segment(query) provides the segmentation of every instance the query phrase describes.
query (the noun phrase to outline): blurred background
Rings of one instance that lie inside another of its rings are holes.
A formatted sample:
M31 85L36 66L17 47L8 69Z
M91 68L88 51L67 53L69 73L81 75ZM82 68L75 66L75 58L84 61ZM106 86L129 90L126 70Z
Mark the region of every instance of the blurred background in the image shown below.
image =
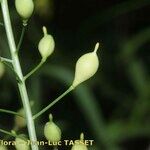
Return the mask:
M48 60L27 82L27 86L30 99L33 103L32 108L34 114L46 106L67 89L71 85L74 75L75 64L78 58L85 53L93 50L95 43L99 41L101 46L98 51L98 55L100 59L100 66L99 70L95 76L78 87L71 93L65 97L36 121L37 134L39 140L46 140L43 135L43 128L48 119L49 112L53 114L55 122L59 125L62 130L63 135L62 139L78 139L81 132L85 133L85 139L91 139L95 141L93 146L88 150L148 150L150 143L150 75L149 77L150 56L149 52L150 46L150 0L73 0L65 0L61 1L55 0L35 0L35 9L34 14L30 20L26 31L19 55L24 74L26 74L35 66L40 62L40 55L37 48L39 40L43 37L42 28L44 24L47 28L49 33L53 35L56 43L55 52L50 56ZM14 75L6 65L4 68L0 66L0 108L16 111L23 107L22 106ZM14 1L9 1L10 11L16 42L18 42L21 32L21 20L16 12L14 5ZM4 27L0 25L0 56L9 58L10 54ZM14 116L2 113L0 113L0 128L10 131L14 126ZM18 134L22 133L27 134L26 128L22 128L17 131ZM11 138L0 132L0 139ZM68 150L72 148L68 146L58 148L62 150ZM40 150L46 150L52 148L40 146ZM0 22L3 22L2 13L0 13ZM10 150L14 147L8 147Z

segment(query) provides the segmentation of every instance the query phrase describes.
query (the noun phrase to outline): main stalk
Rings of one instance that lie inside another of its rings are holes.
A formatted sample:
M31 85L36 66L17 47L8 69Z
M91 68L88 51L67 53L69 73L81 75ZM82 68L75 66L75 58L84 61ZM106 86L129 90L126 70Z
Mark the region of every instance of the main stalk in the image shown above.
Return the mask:
M31 141L31 143L36 143L37 139L36 135L34 122L32 118L32 114L30 106L29 100L25 83L24 78L22 72L21 66L20 64L16 46L13 33L11 24L9 11L8 7L8 3L7 0L1 0L2 11L3 15L4 21L7 37L10 50L13 63L14 70L17 74L19 78L18 82L18 86L22 101L25 112L27 124L28 131L29 133L29 137ZM38 145L36 144L32 144L31 146L32 150L39 150Z

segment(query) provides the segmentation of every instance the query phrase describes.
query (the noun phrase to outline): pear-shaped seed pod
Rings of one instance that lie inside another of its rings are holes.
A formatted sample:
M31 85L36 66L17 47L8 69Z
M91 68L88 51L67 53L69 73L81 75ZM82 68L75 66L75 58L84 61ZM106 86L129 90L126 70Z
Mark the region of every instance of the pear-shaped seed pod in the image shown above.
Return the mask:
M20 116L15 116L15 119L14 122L15 122L15 130L18 130L18 129L24 128L26 126L25 112L23 108L22 108L16 112L17 112L19 115L23 116L23 117L20 117ZM23 117L24 117L24 118Z
M40 41L38 47L40 53L43 59L48 59L46 58L52 54L54 50L55 44L53 37L49 34L47 34L47 30L46 27L43 27L44 36Z
M88 150L88 148L83 144L75 144L72 148L71 150Z
M0 150L8 150L6 146L2 145L0 145Z
M33 0L15 0L15 3L16 9L18 13L22 18L24 20L28 20L31 16L33 12L34 8L34 5Z
M4 75L5 69L4 64L0 62L0 78Z
M47 140L51 141L52 142L57 142L61 140L61 131L59 127L53 122L53 118L51 114L50 115L49 117L50 121L45 124L44 130L44 134Z
M16 137L15 142L15 144L16 150L30 150L30 148L26 140L23 139L19 137Z
M87 146L84 144L84 135L85 134L81 133L79 142L75 143L71 149L72 150L88 150Z
M97 72L99 65L99 61L98 57L96 53L99 46L99 43L97 43L93 52L92 52L85 54L79 58L76 64L75 75L74 80L72 86L75 87L86 80L90 78Z

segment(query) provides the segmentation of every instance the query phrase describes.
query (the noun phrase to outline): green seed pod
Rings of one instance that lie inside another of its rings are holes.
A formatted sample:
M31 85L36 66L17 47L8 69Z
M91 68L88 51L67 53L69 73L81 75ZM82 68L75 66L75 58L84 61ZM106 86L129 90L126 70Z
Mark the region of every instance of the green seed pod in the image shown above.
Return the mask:
M5 69L4 64L0 62L0 78L4 75L5 71Z
M42 59L46 60L48 56L49 56L53 53L55 45L55 43L53 37L49 34L47 34L47 30L46 27L43 27L44 36L40 41L38 47L40 53L42 57Z
M79 58L76 64L75 75L74 80L72 86L75 87L86 80L90 78L97 72L99 65L99 61L98 57L96 53L99 47L99 43L97 43L93 52L92 52L85 54Z
M0 150L8 150L6 146L2 145L0 145Z
M16 130L26 127L26 119L22 118L25 117L25 112L23 108L22 108L16 112L22 116L24 117L16 116L15 115L14 123L15 121L15 125L14 129Z
M57 142L61 140L61 131L59 127L53 122L53 118L51 113L49 116L50 121L45 124L44 130L44 134L47 140L51 141L52 142Z
M17 112L19 115L16 115L14 119L14 130L17 131L19 129L26 127L27 123L26 124L25 113L24 108L19 109ZM31 109L34 104L33 100L32 102L31 100L30 103Z
M27 143L27 139L25 139L25 140L19 137L16 137L15 142L15 144L16 150L30 150L30 148L28 144Z
M82 133L81 132L80 139L77 143L76 141L75 143L71 149L72 150L88 150L87 146L84 144L84 134Z
M34 5L33 0L15 0L15 3L16 9L18 13L22 18L24 20L28 20L31 16L33 12L34 8Z

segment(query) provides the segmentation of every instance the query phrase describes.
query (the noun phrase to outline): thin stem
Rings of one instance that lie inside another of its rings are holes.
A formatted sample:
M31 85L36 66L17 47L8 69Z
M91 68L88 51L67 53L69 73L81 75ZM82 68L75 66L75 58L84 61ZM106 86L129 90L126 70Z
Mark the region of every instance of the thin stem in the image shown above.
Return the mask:
M13 63L12 62L12 61L13 60L9 59L3 57L0 57L0 61L3 62Z
M44 64L45 60L46 59L42 59L40 63L32 70L26 75L24 76L24 80L26 80L28 78L34 73Z
M53 106L59 101L66 95L71 92L74 88L75 87L70 86L72 87L68 88L68 90L67 90L57 98L51 103L39 112L33 116L33 119L36 119L37 118L44 113Z
M8 4L7 0L1 0L2 11L4 20L5 27L7 36L8 42L10 49L11 55L13 62L13 66L15 71L18 75L18 76L21 81L18 82L18 86L21 97L21 98L25 112L27 124L28 131L30 139L32 142L36 142L37 140L35 129L34 122L32 118L32 114L31 110L28 96L26 87L23 76L19 60L18 55L16 52L17 49L16 46L12 29L10 18L9 10L8 8ZM32 150L39 150L38 145L36 144L31 144Z
M26 28L27 27L23 25L22 28L21 36L20 37L19 42L17 46L17 52L19 52L23 39L25 32Z
M2 60L1 62L8 67L10 68L8 69L12 69L11 70L14 74L15 75L18 82L22 82L16 71L15 71L13 67L13 62L12 64L13 60L11 63L5 60L6 61Z
M10 136L11 138L11 136L16 138L17 137L18 137L24 140L24 137L20 135L17 135L15 131L13 130L10 132L3 129L0 129L0 132L6 134L8 136L4 138L3 139L7 140Z
M1 132L10 136L16 137L18 136L8 131L1 129L0 128L0 132Z
M0 113L1 112L9 114L16 115L20 117L25 118L23 116L16 112L4 109L0 109Z

